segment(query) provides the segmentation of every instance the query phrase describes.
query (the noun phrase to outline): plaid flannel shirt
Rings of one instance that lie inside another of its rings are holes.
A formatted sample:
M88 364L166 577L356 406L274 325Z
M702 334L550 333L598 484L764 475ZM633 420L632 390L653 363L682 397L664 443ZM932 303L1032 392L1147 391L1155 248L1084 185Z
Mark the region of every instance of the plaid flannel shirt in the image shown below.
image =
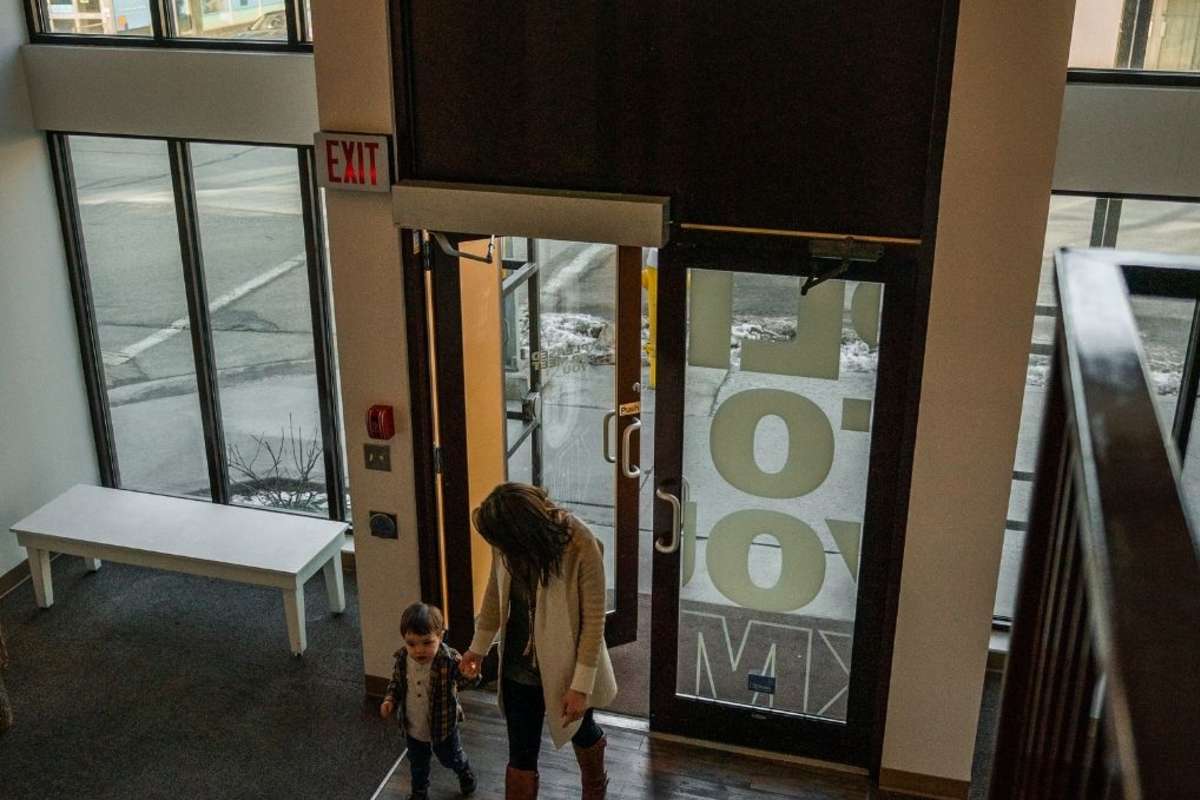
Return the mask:
M430 730L431 742L435 744L444 740L465 717L458 699L458 690L477 686L480 680L464 677L459 670L461 655L443 643L432 661L430 673ZM408 733L408 726L405 717L407 706L407 651L402 648L394 652L395 659L393 674L384 696L393 702L401 729Z

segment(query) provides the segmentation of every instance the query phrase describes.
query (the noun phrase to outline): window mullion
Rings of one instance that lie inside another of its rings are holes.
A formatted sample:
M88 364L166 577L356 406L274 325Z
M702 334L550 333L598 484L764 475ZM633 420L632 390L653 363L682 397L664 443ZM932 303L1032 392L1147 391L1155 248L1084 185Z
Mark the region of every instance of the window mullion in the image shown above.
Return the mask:
M171 9L169 5L172 0L152 0L153 4L158 7L162 25L162 33L161 35L163 40L175 39L179 36L178 27L178 21L175 14Z
M299 37L301 43L311 43L312 39L312 32L310 24L309 14L311 13L305 5L303 0L295 0L297 4L297 16L299 23L300 30Z
M165 19L170 15L166 12L162 0L150 0L149 7L151 17L153 37L155 41L161 41L166 37Z
M1122 203L1121 199L1100 197L1095 202L1092 227L1089 243L1090 247L1103 247L1112 248L1116 246L1117 234L1121 212Z
M298 0L285 0L285 13L288 41L289 45L295 45L300 42L301 38L299 15L300 12Z
M1123 204L1123 200L1118 198L1109 198L1107 201L1106 221L1104 231L1104 237L1101 243L1101 247L1115 248L1117 244L1118 235Z
M48 32L50 28L45 9L45 4L37 0L25 0L23 3L28 30L31 38L38 33Z
M184 140L170 139L168 143L187 302L198 393L212 497L214 502L229 503L229 475L222 422L214 351L205 280L195 188L188 145Z
M1119 31L1115 64L1118 68L1140 70L1144 68L1154 4L1153 0L1126 0L1122 9L1122 18Z
M329 517L341 521L346 513L344 470L338 420L340 412L333 355L334 345L330 321L332 317L327 266L325 262L323 240L312 147L297 149L304 225L316 377L320 414Z
M100 479L104 486L115 488L120 487L120 476L111 416L106 389L102 350L99 338L75 183L68 138L65 134L51 134L47 136L52 171L54 179L77 329L79 345Z

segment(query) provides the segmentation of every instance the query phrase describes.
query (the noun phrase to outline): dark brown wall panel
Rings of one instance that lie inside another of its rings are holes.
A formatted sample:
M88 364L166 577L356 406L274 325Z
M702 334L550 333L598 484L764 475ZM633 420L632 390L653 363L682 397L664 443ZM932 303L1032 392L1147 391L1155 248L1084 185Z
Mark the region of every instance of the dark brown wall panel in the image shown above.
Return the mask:
M413 178L670 195L673 221L862 234L920 237L943 0L794 0L786 2L583 0L517 3L442 0L411 2L403 11L409 30L395 44L409 78L400 130L412 132Z

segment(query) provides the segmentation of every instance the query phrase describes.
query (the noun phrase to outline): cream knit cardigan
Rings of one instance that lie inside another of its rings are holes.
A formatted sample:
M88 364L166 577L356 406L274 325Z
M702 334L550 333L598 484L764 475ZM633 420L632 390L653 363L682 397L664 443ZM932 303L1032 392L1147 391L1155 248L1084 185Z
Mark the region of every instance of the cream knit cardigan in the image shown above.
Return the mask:
M562 698L570 688L588 695L588 707L601 708L610 704L618 692L615 677L604 638L606 591L602 545L582 522L572 516L568 518L572 535L564 552L560 574L537 588L533 632L534 648L541 677L551 736L556 748L560 748L570 740L580 725L579 720L565 725L561 713ZM498 552L493 549L493 564L470 650L485 655L494 643L499 642L501 674L503 680L503 635L508 617L511 576ZM503 711L503 692L499 700Z

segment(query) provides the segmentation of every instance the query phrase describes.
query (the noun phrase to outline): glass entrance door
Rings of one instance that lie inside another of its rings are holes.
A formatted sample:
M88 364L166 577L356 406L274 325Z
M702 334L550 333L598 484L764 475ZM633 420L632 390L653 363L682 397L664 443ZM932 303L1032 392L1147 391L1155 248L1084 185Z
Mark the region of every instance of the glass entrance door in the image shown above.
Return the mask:
M637 580L638 492L640 476L641 249L590 243L521 239L507 241L504 246L502 361L504 372L508 478L545 487L552 499L586 523L604 545L609 612L606 639L610 647L634 641L637 630Z
M895 506L892 490L900 448L905 355L901 333L907 329L910 268L894 263L848 265L841 279L825 280L802 294L804 278L778 273L794 268L795 260L746 259L743 269L714 269L742 265L727 255L707 259L701 251L670 247L660 253L658 305L658 374L656 408L651 727L655 730L863 766L868 764L882 670L881 645Z

